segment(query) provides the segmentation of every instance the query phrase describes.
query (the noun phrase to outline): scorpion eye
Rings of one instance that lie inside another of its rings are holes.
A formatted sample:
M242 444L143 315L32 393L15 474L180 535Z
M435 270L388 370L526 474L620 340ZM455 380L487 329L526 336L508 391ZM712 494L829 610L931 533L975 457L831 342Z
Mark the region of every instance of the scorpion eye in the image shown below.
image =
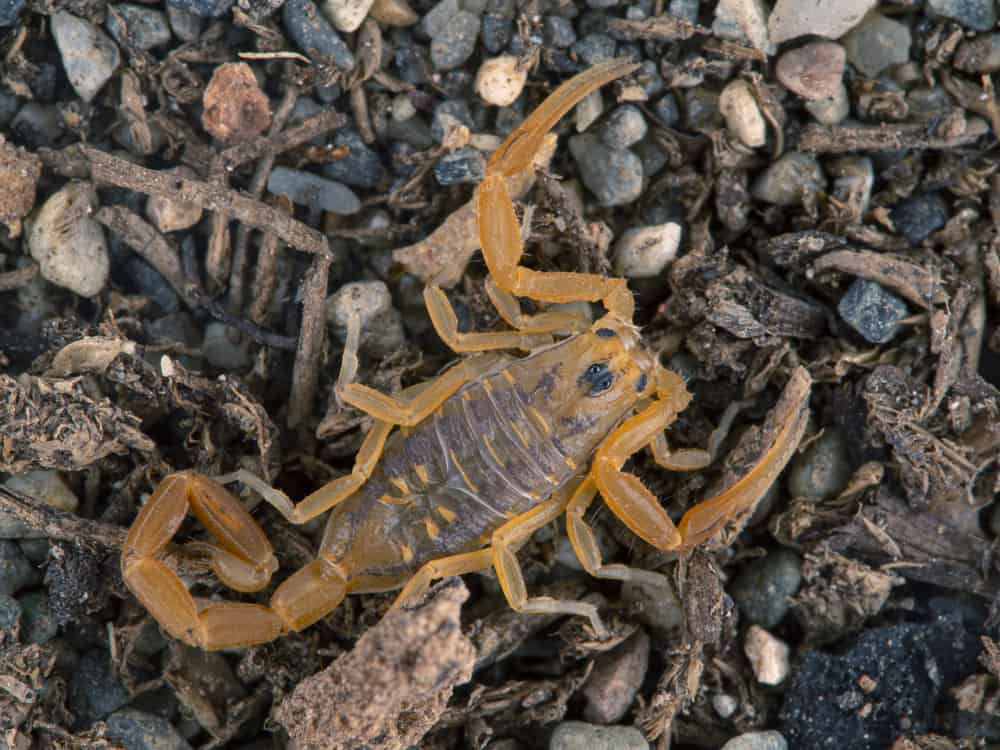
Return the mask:
M590 389L589 396L595 396L609 389L613 383L614 377L608 367L607 363L595 363L590 365L580 378L581 385L589 385Z

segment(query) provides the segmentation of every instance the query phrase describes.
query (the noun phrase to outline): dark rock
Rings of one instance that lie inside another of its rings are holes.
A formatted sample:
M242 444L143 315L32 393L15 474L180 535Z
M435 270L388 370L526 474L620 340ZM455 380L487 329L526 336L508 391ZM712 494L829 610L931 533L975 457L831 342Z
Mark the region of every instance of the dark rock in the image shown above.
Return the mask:
M543 30L545 42L549 45L558 49L564 49L569 47L577 41L577 35L571 21L561 16L551 15L547 15L543 22Z
M0 0L0 27L8 27L14 25L17 21L20 13L26 4L26 0Z
M58 625L50 613L48 595L44 590L35 590L27 593L18 598L23 610L23 621L22 640L28 643L45 644L54 638L58 631Z
M491 54L498 54L504 50L511 41L513 34L513 23L512 19L497 14L487 13L482 18L481 34L484 48Z
M911 196L899 202L891 212L890 217L898 232L904 236L912 245L918 245L946 224L949 214L947 205L941 196L936 193L920 193Z
M460 10L449 18L441 31L432 41L430 52L431 62L438 71L444 71L451 70L460 66L468 60L474 52L481 25L480 18L472 13Z
M680 109L676 98L673 93L667 93L658 100L654 106L654 110L665 126L673 128L677 126L680 121Z
M22 608L17 599L12 596L5 594L0 594L0 634L11 634L19 622L22 614Z
M569 138L569 148L579 169L582 181L604 206L615 206L630 203L638 198L642 190L643 179L642 164L638 156L626 149L613 149L608 147L595 135L585 133Z
M604 33L591 33L572 44L573 51L582 64L586 67L591 67L599 63L613 59L616 55L617 44L614 39Z
M475 129L468 103L465 99L450 99L441 102L435 108L431 124L431 134L436 143L442 143L449 125L457 123L468 127L471 132Z
M37 582L40 577L35 568L25 556L16 542L9 540L0 540L0 594L13 594L23 588Z
M325 176L354 187L370 189L375 188L385 175L385 169L377 153L366 145L356 130L341 127L335 134L333 144L337 147L346 147L349 151L346 157L323 166L323 172Z
M843 319L868 342L876 344L886 343L894 337L899 329L899 322L909 314L906 304L901 298L874 282L859 278L850 287L838 304L838 311Z
M287 0L282 10L282 16L285 28L291 38L299 48L308 54L332 59L336 67L346 71L354 68L355 60L351 51L340 36L311 0Z
M81 728L89 727L94 721L102 720L129 702L130 697L128 691L111 668L110 656L108 652L102 649L91 649L82 655L75 670L70 677L68 703L77 720L77 725Z
M236 0L167 0L168 5L173 6L181 10L191 13L200 17L217 18L226 15L234 4Z
M444 186L467 183L477 183L481 181L485 174L486 161L481 152L471 147L466 147L447 154L435 165L434 172L435 177L439 184Z
M796 593L801 581L800 559L796 553L788 549L779 547L768 553L765 557L752 561L741 570L729 587L729 592L737 604L743 617L750 623L766 628L772 628L780 622L790 608L790 597Z
M171 32L166 15L159 10L129 3L123 3L109 7L105 26L114 39L122 46L130 45L145 50L169 43L171 39Z
M110 716L107 722L107 734L110 739L121 744L128 750L191 750L191 746L168 721L160 717L133 709L126 708L118 711Z

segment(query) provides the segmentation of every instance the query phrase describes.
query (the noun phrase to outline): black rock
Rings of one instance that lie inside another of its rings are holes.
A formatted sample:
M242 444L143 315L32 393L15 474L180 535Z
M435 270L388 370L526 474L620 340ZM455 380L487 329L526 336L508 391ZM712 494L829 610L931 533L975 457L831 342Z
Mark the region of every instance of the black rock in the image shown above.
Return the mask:
M435 107L431 125L431 135L437 143L442 143L445 136L449 119L456 120L470 129L470 131L475 129L468 103L465 99L452 99L443 101Z
M510 18L497 14L487 13L482 18L481 34L484 48L491 54L498 54L508 46L513 36L513 22Z
M466 147L448 154L441 159L434 168L434 175L440 185L445 186L466 183L477 183L481 181L485 174L486 161L481 152L471 147Z
M26 0L0 0L0 27L8 27L14 25L17 21L20 13L26 4Z
M905 302L900 298L877 283L858 278L850 287L838 304L838 311L843 319L866 340L875 344L881 344L890 341L898 332L899 322L909 314Z
M897 230L901 234L913 245L918 245L936 231L944 226L948 219L948 206L938 193L920 193L900 201L892 211L890 217Z
M68 701L69 706L76 716L79 728L88 727L95 721L102 720L129 702L129 692L111 668L110 654L106 650L94 648L84 653L70 678Z
M574 43L571 48L578 58L587 68L612 59L616 56L617 43L610 36L600 33L591 33Z
M680 121L680 109L676 98L673 93L667 93L658 100L654 106L654 110L664 125L668 127L676 127Z
M385 175L385 169L380 160L378 154L366 145L358 132L352 129L343 128L338 130L334 138L334 146L345 147L350 151L343 159L324 165L323 172L325 176L351 186L370 189L375 188Z
M168 0L168 4L180 9L202 17L220 17L226 15L234 4L236 0Z
M561 16L549 15L545 17L543 24L544 38L546 43L554 47L561 49L568 48L577 41L577 35L570 20Z

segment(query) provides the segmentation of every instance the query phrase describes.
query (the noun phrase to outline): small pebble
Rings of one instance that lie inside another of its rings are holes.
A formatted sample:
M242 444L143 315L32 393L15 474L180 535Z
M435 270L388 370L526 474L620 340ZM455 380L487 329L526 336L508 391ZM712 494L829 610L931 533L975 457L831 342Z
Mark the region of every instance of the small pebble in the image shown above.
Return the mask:
M107 732L108 738L122 745L128 750L191 750L191 746L178 732L170 722L161 717L131 708L124 708L114 713L107 719Z
M498 14L489 13L482 16L481 34L484 48L488 53L496 55L502 52L510 44L513 34L513 20L505 16Z
M481 26L480 17L461 9L449 18L441 32L432 39L430 50L431 61L437 71L443 71L452 70L461 66L470 58L475 50L477 40Z
M765 202L783 206L794 206L801 205L804 194L818 192L825 188L826 180L820 165L814 155L797 152L788 152L771 165L755 181L751 191L754 198Z
M166 233L188 229L195 225L201 220L203 213L202 207L199 203L179 201L165 196L150 195L146 204L146 214L152 224L162 233ZM196 173L191 168L183 166L165 170L170 174L191 178L197 178Z
M898 296L876 283L860 278L855 280L838 304L838 311L843 319L860 335L867 341L874 344L888 343L898 332L901 320L908 316L909 312L905 302Z
M840 83L831 97L809 101L805 101L805 109L820 123L826 125L838 125L850 115L850 99L845 85Z
M421 22L421 26L425 34L432 39L436 38L442 33L450 18L460 11L460 6L458 0L439 0L424 16Z
M594 668L580 692L587 701L582 715L586 721L598 724L612 724L620 720L629 709L644 679L648 666L650 650L650 637L640 629L622 644L610 651L602 653L595 659Z
M727 719L735 713L739 706L737 699L728 693L714 693L711 699L712 706L718 716L723 719Z
M721 92L718 105L728 128L742 143L751 148L758 148L766 143L766 122L749 83L741 79L734 79Z
M22 614L22 608L17 599L12 596L5 594L0 594L0 642L1 644L5 636L11 634L20 621Z
M634 228L625 231L615 246L613 264L614 275L630 278L652 278L658 276L676 256L680 244L682 229L679 224L671 222L658 225Z
M17 113L21 106L21 99L9 91L0 91L0 127L8 125Z
M951 19L969 29L982 32L992 31L996 25L997 19L996 0L927 0L927 9L931 15L936 15Z
M606 145L612 148L624 149L630 147L644 138L648 130L644 117L640 109L632 104L623 104L613 109L604 122L599 134Z
M591 33L573 43L571 47L573 53L585 67L590 67L613 59L616 55L617 44L614 39L604 33Z
M776 77L789 90L807 100L814 100L834 96L841 85L846 61L846 54L844 48L834 42L824 41L816 41L788 51L781 55L776 66Z
M847 452L847 446L843 435L837 428L827 427L819 438L812 442L806 452L798 454L793 461L788 474L788 491L794 497L807 497L819 500L833 498L843 491L851 477L851 468Z
M761 685L776 686L782 683L788 676L790 669L789 655L790 651L789 646L783 641L774 636L766 630L756 625L751 625L746 634L744 642L744 651L750 663L756 679Z
M948 206L940 195L935 192L916 193L899 202L891 211L890 217L898 233L904 236L912 245L917 246L945 225L949 216Z
M312 173L283 167L275 167L268 180L268 191L276 195L286 195L293 203L342 215L349 215L359 212L361 205L359 199L351 190L341 183L321 177Z
M112 254L112 278L116 286L121 288L121 291L140 294L149 298L159 309L160 313L171 313L179 309L180 301L176 292L163 275L147 261L130 250L123 247L116 237L120 251Z
M41 501L58 510L69 513L76 513L80 501L56 470L45 469L32 471L8 477L3 483L5 487ZM10 514L0 512L0 539L46 538L45 532L34 528Z
M434 167L434 177L440 185L445 186L460 184L475 184L481 181L485 175L486 161L482 153L472 147L465 147L454 151L443 156Z
M700 6L699 0L670 0L668 11L670 15L687 21L693 23L697 23Z
M628 750L649 750L649 745L640 730L632 726L602 726L576 721L562 721L556 727L550 739L549 750Z
M523 89L527 79L527 68L521 68L518 58L512 55L504 55L485 60L478 69L475 82L475 91L487 104L504 107L510 106L517 100Z
M178 7L169 1L166 7L168 20L175 36L184 42L195 42L200 38L202 27L202 17L188 10Z
M282 17L286 32L299 48L308 55L315 55L332 59L335 65L342 70L348 71L354 68L355 62L354 55L333 27L320 12L312 0L286 0L282 10Z
M27 0L0 0L0 28L13 26L17 21L20 13L25 6Z
M324 12L338 30L349 33L357 30L367 16L374 0L326 0L323 5Z
M375 0L369 14L379 23L391 27L406 27L414 25L420 20L420 16L415 12L406 0Z
M358 132L350 128L339 128L334 136L333 143L335 147L348 149L348 154L343 158L322 166L323 174L330 179L337 180L351 186L366 189L375 188L384 178L386 171L377 153L365 144Z
M723 745L721 750L788 750L788 743L780 732L772 730L770 731L750 732L739 735L729 740Z
M128 703L130 699L129 692L111 667L110 653L102 649L95 648L89 650L80 657L77 667L70 676L68 692L68 705L75 715L79 725L88 727L95 721L102 720Z
M569 148L578 167L582 181L587 188L596 196L601 205L608 207L628 204L637 199L642 192L643 182L642 164L638 157L628 149L613 149L608 147L595 135L584 133L569 138Z
M971 39L963 41L959 46L952 60L954 67L968 73L991 73L1000 71L1000 33L978 35Z
M98 204L97 195L92 183L71 182L48 198L36 215L28 232L27 241L30 254L38 261L41 275L52 283L70 290L83 297L93 297L105 287L110 271L108 250L102 226L91 216Z
M870 13L864 21L841 40L848 61L863 75L869 78L875 78L889 66L907 62L909 58L911 34L909 27L903 23L889 18L878 13Z
M774 46L770 39L767 22L769 13L761 0L719 0L716 10L716 16L734 21L746 39L757 49L768 54L773 54Z
M431 134L437 144L443 143L448 132L459 126L463 126L472 131L475 127L468 103L463 99L449 99L441 102L435 107L431 123Z
M361 326L361 349L373 356L380 356L398 349L404 339L401 316L393 306L391 294L386 284L380 280L346 283L326 300L326 318L337 338L342 342L346 339L348 320L353 313L359 315Z
M37 582L39 576L35 568L25 556L16 542L11 540L0 540L0 594L11 595L24 588Z
M234 4L236 0L167 0L168 4L182 10L204 18L219 18L229 13L229 11Z
M269 98L260 88L253 69L245 63L225 63L216 68L204 91L202 123L206 131L219 140L228 143L241 142L261 134L269 128L272 119Z
M226 370L242 370L249 366L250 360L246 338L221 322L213 321L206 325L201 348L202 353L208 363L214 367ZM235 334L236 342L230 339L231 333Z
M170 27L166 15L159 10L129 3L109 6L105 24L108 31L117 42L124 46L128 43L134 47L146 50L169 43L171 39Z
M702 132L714 131L723 125L723 117L720 111L719 102L720 94L705 87L699 86L685 90L684 94L685 110L684 124L687 129Z
M769 36L772 43L777 44L806 35L816 35L831 39L838 39L861 22L865 15L877 5L878 0L838 0L834 2L804 2L800 0L777 0L768 19Z
M77 94L86 102L92 101L97 94L114 73L122 60L117 46L104 32L89 22L61 9L50 17L50 26L53 38L59 50L66 75Z
M52 640L58 632L58 626L50 611L48 595L45 590L34 590L26 593L18 598L23 611L23 618L22 641L42 645Z
M19 538L18 544L27 559L33 564L37 566L43 565L48 559L51 544L47 538Z
M742 568L729 587L729 593L736 602L744 618L750 623L766 628L773 628L783 619L790 606L789 598L797 592L801 581L800 558L794 551L780 547L771 551L764 557L752 561Z
M668 92L657 101L654 106L654 111L665 126L672 128L676 127L680 121L680 109L676 98L674 94Z
M543 22L543 29L544 39L547 44L558 49L564 49L569 47L577 41L577 35L572 23L569 19L555 15L547 15Z
M621 597L623 601L639 608L638 620L650 628L658 638L667 638L679 627L685 623L685 615L684 608L672 589L666 586L659 587L633 582L625 582L621 589Z
M575 106L573 115L575 124L576 131L581 133L587 130L592 124L598 120L603 113L604 109L603 99L600 91L593 91L578 102Z

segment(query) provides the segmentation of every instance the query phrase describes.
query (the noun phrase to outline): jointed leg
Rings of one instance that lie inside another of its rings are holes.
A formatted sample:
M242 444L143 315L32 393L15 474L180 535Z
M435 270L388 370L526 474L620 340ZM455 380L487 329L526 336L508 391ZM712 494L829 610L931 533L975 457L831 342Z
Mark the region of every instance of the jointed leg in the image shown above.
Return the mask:
M597 638L607 638L607 631L598 613L597 607L591 603L542 597L529 598L521 569L515 554L516 549L536 531L557 518L566 508L568 494L564 491L559 491L551 498L530 511L507 522L494 533L492 540L493 564L503 591L511 607L516 611L529 614L567 614L588 617Z
M489 547L477 551L462 553L430 561L426 564L415 574L401 591L393 603L393 607L398 607L419 599L425 594L432 581L441 578L486 570L492 563L492 556Z
M489 371L501 361L501 356L485 355L460 361L410 398L398 398L383 394L369 387L354 383L343 388L341 392L342 400L380 420L396 425L413 426L427 417L450 396L467 382Z

